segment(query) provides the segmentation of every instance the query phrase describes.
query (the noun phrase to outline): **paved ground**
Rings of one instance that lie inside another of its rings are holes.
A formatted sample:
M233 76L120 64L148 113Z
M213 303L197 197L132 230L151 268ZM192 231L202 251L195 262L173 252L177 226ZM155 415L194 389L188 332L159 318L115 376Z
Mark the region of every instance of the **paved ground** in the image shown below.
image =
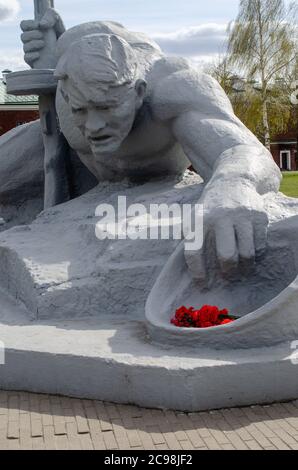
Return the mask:
M187 414L156 410L151 410L130 406L116 405L100 402L18 392L8 392L0 391L0 449L91 449L174 450L241 449L245 450L252 449L298 449L298 400L291 403L199 413Z

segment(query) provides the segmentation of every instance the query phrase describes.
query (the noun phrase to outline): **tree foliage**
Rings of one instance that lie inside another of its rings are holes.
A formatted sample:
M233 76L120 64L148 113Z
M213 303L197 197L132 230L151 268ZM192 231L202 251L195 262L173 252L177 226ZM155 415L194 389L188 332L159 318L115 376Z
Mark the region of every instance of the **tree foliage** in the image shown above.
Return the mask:
M285 88L277 85L278 80L292 69L296 60L297 46L296 38L297 32L297 2L293 2L288 7L283 0L240 0L240 8L236 21L229 28L228 59L229 65L237 68L239 72L245 76L248 83L256 81L260 84L259 92L250 91L250 97L241 98L239 104L236 99L235 106L240 114L241 99L246 100L251 112L258 120L258 129L254 130L260 135L265 145L270 148L270 135L284 129L291 113L291 108L288 102L288 95L284 95ZM253 127L251 122L249 128Z
M258 81L240 78L229 65L228 57L220 57L218 61L207 70L221 85L229 97L234 109L235 113L239 118L260 140L264 142L263 113L261 87ZM272 138L296 129L298 135L298 106L294 106L291 102L290 97L293 91L292 86L294 82L298 80L298 56L297 59L297 66L292 66L287 73L273 81L268 88L267 97L268 120L270 131Z

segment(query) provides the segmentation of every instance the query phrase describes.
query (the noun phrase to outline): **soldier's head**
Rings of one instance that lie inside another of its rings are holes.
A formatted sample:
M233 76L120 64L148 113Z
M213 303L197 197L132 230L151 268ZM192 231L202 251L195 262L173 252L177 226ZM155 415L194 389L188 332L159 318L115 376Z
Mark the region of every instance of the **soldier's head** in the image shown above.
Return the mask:
M124 40L116 35L100 34L94 34L83 38L73 44L69 48L59 60L55 75L61 82L61 92L65 99L69 103L76 125L88 141L95 157L115 152L131 131L137 112L142 105L146 92L146 82L138 77L137 59L131 46Z

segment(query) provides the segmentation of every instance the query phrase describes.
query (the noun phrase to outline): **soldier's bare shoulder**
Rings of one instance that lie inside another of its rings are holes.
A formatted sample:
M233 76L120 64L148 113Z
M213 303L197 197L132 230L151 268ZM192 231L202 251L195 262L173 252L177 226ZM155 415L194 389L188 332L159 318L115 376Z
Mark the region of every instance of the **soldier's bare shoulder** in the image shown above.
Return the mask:
M195 111L206 113L214 112L217 113L222 111L223 115L232 111L232 107L225 93L216 80L211 76L196 69L192 66L184 59L180 58L164 57L153 65L150 76L152 109L155 117L162 120L170 120L186 112Z

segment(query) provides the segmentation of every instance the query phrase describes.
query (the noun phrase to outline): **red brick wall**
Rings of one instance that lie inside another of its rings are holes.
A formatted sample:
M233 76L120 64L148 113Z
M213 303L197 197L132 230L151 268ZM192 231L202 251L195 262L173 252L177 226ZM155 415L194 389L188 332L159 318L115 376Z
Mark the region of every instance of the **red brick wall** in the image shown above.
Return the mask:
M0 111L0 135L1 135L7 132L18 125L25 123L30 122L39 118L39 115L38 111Z

